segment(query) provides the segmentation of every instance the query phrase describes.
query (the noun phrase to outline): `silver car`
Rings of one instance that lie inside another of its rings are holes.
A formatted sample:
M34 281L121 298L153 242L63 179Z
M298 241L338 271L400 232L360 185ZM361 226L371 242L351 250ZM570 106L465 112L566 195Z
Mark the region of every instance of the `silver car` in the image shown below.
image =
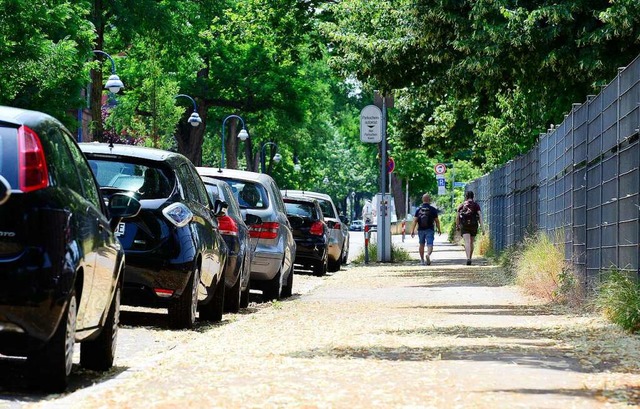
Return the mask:
M329 251L328 256L329 260L328 267L328 271L333 272L338 271L341 265L347 263L349 248L349 233L347 225L340 220L337 210L330 196L323 193L295 190L282 190L283 196L300 197L307 197L316 199L319 203L323 213L325 221L330 229L329 242Z
M250 280L251 288L261 290L265 301L287 297L292 295L293 276L293 263L296 251L296 246L280 191L275 182L269 175L239 170L198 167L198 172L202 177L210 176L228 183L238 201L246 223L250 230L252 257Z

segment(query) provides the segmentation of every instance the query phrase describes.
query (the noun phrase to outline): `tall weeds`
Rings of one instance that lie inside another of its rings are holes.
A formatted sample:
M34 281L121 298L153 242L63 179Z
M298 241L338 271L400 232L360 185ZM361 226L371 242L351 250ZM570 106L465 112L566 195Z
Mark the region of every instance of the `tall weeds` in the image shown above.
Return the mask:
M612 269L606 275L599 287L595 297L595 303L597 307L607 319L628 331L632 332L636 332L640 331L640 285L626 273L617 269Z

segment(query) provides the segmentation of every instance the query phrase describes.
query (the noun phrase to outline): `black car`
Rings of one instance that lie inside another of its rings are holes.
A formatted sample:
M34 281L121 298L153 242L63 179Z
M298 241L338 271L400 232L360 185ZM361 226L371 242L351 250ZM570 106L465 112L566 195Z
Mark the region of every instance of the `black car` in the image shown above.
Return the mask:
M201 319L218 321L222 319L224 304L224 270L227 254L227 247L219 231L216 215L222 208L215 209L210 201L203 183L192 163L183 155L162 150L128 145L113 145L93 143L84 143L79 145L87 157L95 173L104 195L108 196L115 192L133 192L139 197L142 207L139 215L119 225L117 231L127 257L124 279L123 303L127 305L168 308L170 326L176 328L191 328L194 324L198 307Z
M238 312L240 308L246 308L249 303L251 260L252 255L249 231L245 223L237 200L230 185L222 180L204 176L203 180L210 198L214 204L218 199L223 202L224 211L217 218L220 231L227 245L229 252L225 272L225 312Z
M300 265L306 269L312 269L315 275L322 276L327 273L328 263L328 249L329 243L328 228L325 222L321 207L316 199L303 197L289 197L287 196L283 198L286 210L287 217L290 222L296 246L295 264Z
M141 204L129 195L112 195L108 203L104 202L88 163L70 133L55 119L43 113L0 106L0 354L14 356L26 356L30 371L40 386L53 391L64 391L72 368L74 343L81 342L80 364L89 369L106 370L113 366L118 327L124 253L112 230L123 217L136 216Z

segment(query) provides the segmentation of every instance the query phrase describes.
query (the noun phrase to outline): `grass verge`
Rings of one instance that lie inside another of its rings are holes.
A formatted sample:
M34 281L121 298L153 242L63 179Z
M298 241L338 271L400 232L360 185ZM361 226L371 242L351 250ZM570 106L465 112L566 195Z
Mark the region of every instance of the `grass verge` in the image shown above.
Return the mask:
M637 281L632 278L625 272L617 269L613 269L608 271L603 281L600 285L594 299L597 309L603 314L605 318L621 327L625 330L634 333L640 331L640 286Z
M412 260L412 259L408 251L392 243L391 246L391 256L393 262L404 262ZM370 242L368 247L369 259L370 262L377 262L377 242ZM352 262L356 264L364 264L364 249Z

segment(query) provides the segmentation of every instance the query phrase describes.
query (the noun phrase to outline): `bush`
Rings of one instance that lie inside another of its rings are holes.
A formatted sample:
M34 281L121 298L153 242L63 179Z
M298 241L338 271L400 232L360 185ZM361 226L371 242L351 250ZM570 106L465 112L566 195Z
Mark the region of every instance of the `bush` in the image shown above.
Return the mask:
M529 293L533 295L552 302L567 302L578 297L574 296L576 288L574 273L564 259L564 252L557 246L551 240L546 234L542 233L526 239L521 250L516 251L514 265L516 283Z
M639 284L623 271L614 269L609 271L605 278L598 288L595 298L595 303L597 307L608 320L631 332L636 332L640 331L640 288Z
M393 243L391 245L391 257L393 262L403 262L412 260L409 252ZM370 262L377 262L377 242L370 242L368 247L369 259ZM364 264L364 249L357 257L353 259L353 263L358 264Z
M480 255L491 258L495 256L495 254L492 243L491 238L487 229L483 229L481 234L476 237L476 242L475 246L477 249L477 253Z

